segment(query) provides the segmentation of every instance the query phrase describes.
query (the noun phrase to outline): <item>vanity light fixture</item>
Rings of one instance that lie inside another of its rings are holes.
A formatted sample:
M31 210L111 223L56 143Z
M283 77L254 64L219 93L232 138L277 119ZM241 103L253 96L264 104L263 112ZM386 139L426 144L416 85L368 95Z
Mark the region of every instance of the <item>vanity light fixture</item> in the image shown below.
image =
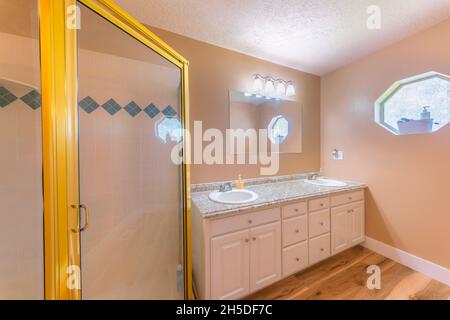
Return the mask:
M285 84L283 80L277 80L276 91L276 95L280 97L280 96L284 96L286 93L286 88Z
M256 93L262 92L263 91L265 79L261 76L259 75L255 75L254 81L253 84L253 91Z
M275 92L275 88L274 81L271 79L267 79L265 84L264 91L265 94L270 97L271 96L273 96Z
M288 82L286 90L286 96L289 97L295 96L296 92L295 93L295 88L292 82Z
M257 96L266 96L267 99L288 97L296 96L294 95L296 94L294 85L292 81L286 81L282 79L275 79L269 76L263 76L259 74L255 74L254 78L253 87L253 94Z

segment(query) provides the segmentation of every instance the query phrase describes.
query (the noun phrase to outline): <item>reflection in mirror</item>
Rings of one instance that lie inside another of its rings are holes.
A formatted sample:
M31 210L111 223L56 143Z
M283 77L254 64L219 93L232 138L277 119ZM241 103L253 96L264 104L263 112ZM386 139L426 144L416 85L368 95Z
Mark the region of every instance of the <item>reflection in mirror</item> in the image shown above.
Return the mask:
M287 119L283 116L282 115L278 115L278 116L273 117L269 124L267 129L268 131L268 136L270 140L273 144L280 144L284 142L284 141L287 137L289 133L289 123Z
M253 129L258 130L262 129L267 130L269 145L269 151L274 144L278 144L279 153L302 153L302 107L298 102L275 99L267 99L264 97L260 97L237 91L230 91L229 118L229 129L237 130L240 129L244 130ZM246 153L249 153L250 148L246 148Z
M178 144L182 139L182 125L179 119L175 118L163 117L156 125L157 136L160 138L163 143L167 143L169 141L176 141Z

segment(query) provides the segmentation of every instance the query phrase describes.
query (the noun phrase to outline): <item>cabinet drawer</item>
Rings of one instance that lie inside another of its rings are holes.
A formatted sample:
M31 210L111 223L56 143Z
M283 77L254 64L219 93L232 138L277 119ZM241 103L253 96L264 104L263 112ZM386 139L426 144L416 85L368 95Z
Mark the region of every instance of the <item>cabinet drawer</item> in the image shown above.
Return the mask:
M352 202L359 201L364 199L364 190L360 190L352 192L336 195L331 197L331 206L336 206Z
M283 206L282 209L282 215L283 219L301 215L306 214L307 210L307 204L305 200L304 202L300 202Z
M322 234L327 233L330 231L330 212L328 208L324 210L314 212L309 215L309 236L310 238L315 237Z
M330 256L330 235L329 233L309 240L309 264L313 264L322 260Z
M296 217L284 220L283 221L283 231L282 229L283 247L284 247L306 240L308 236L308 222L307 224L308 218L306 214L302 216Z
M257 211L245 214L240 214L233 216L215 220L211 221L210 226L211 236L214 236L236 231L242 229L260 225L280 220L280 208L266 209L268 210Z
M309 211L315 211L327 208L329 207L329 197L323 197L321 198L310 200L308 202Z
M249 213L249 221L250 226L255 226L269 223L277 221L281 220L280 219L280 208L276 207L278 208L275 208Z
M283 249L283 277L299 271L307 267L308 265L308 247L307 240L303 242Z

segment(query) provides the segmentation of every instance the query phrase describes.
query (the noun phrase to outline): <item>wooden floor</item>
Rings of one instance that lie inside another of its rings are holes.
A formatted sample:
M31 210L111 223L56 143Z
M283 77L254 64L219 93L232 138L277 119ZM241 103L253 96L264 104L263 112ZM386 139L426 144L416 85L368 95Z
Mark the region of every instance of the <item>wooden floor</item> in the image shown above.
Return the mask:
M391 299L402 300L406 299L421 300L450 300L450 287L365 248L359 246L343 252L316 265L280 281L246 298L264 300L271 299L294 300L344 300ZM368 277L367 267L371 265L378 265L381 270L381 290L369 290L366 285Z

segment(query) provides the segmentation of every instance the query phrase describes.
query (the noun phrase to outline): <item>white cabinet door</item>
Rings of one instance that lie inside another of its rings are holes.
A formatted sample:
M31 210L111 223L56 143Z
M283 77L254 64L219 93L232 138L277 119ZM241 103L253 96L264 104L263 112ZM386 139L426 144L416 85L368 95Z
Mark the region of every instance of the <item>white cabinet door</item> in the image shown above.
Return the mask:
M342 251L346 249L350 246L349 241L349 232L350 214L351 206L347 205L334 208L332 208L331 213L331 249L332 255Z
M274 223L251 229L251 246L250 273L251 281L250 288L252 292L260 289L280 279L281 279L281 226L280 222Z
M360 201L352 204L332 208L331 213L331 244L332 254L335 254L364 241L365 236L364 227L364 202Z
M349 242L350 246L363 242L365 238L365 226L364 219L365 215L364 210L364 201L359 201L361 202L354 203L351 210L350 214L349 223Z
M244 230L212 238L211 243L211 299L238 299L250 293L250 230Z

